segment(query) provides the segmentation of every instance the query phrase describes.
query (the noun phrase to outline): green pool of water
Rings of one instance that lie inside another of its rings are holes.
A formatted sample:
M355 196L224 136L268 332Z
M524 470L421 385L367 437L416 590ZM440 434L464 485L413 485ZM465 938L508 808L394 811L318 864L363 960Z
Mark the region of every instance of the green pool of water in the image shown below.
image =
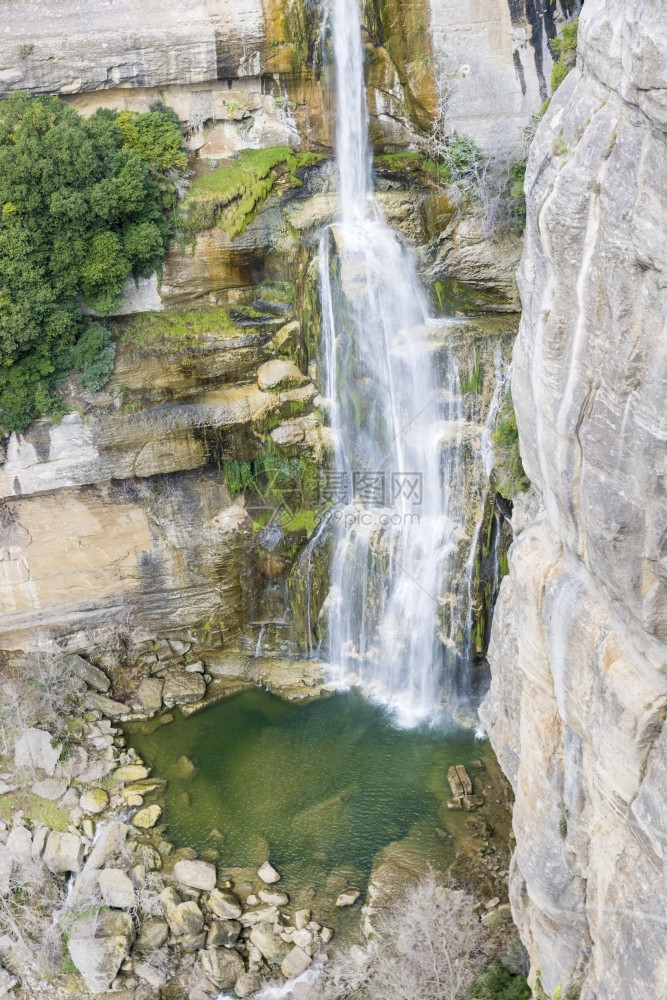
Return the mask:
M296 894L307 884L335 886L336 876L365 888L377 852L395 840L427 858L436 867L451 862L454 848L448 830L463 822L463 816L447 811L449 765L477 760L487 751L471 731L457 727L397 729L384 710L351 691L305 704L290 703L257 688L236 695L188 719L180 717L148 734L135 729L129 739L154 772L169 781L161 802L167 838L178 846L190 846L202 853L216 851L224 868L256 868L269 857L284 875L281 885ZM197 769L187 777L181 757L190 758Z

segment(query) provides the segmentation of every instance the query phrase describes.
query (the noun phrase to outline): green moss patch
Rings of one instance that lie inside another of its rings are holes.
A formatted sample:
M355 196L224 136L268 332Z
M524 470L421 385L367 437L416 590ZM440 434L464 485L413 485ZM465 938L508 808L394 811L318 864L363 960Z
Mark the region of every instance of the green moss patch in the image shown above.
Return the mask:
M186 346L195 343L208 334L218 336L234 333L235 328L228 312L222 308L203 310L195 308L184 308L166 311L136 314L127 319L117 321L117 329L123 341L145 347L176 346Z
M508 395L503 405L496 429L493 434L493 440L496 452L496 459L495 463L497 476L496 489L505 499L510 499L518 493L524 492L529 488L529 483L522 465L519 447L519 438L517 424L511 396Z
M186 238L219 225L231 239L241 234L278 184L285 188L301 186L302 182L296 171L319 162L321 155L313 153L296 153L287 145L256 150L245 149L195 179L183 203L181 225Z

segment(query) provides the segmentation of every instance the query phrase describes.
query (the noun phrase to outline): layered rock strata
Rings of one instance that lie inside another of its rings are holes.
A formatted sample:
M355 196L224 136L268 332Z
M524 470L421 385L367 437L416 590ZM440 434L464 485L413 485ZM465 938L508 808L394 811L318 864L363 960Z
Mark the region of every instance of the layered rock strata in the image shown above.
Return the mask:
M507 577L497 606L490 653L494 681L481 713L515 794L514 827L517 838L510 888L514 917L545 989L590 1000L633 1000L664 995L666 975L664 895L667 854L666 716L667 708L667 571L665 523L667 362L665 357L667 176L664 167L667 148L667 34L662 3L644 3L640 20L626 0L588 0L581 15L577 66L557 92L532 144L527 173L528 223L519 280L524 311L514 355L513 389L523 462L534 489L533 498L515 509L515 538Z

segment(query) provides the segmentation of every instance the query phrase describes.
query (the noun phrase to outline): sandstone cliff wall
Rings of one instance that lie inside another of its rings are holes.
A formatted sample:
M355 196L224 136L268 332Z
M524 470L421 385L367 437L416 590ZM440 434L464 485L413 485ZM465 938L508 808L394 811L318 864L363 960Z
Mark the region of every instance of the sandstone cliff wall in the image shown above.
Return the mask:
M522 936L549 996L559 985L585 1000L641 1000L666 996L667 965L664 899L667 858L667 731L664 725L667 702L667 333L667 171L667 27L663 3L651 0L638 7L626 0L588 0L581 16L577 67L559 89L534 139L527 172L528 224L519 280L524 313L514 355L513 390L524 466L534 488L532 504L515 511L515 540L494 623L491 651L493 682L481 714L516 795L514 822L517 844L511 872L511 905Z
M283 144L315 148L332 146L332 115L329 74L322 70L321 29L325 0L188 0L184 3L122 0L94 6L84 17L75 0L14 2L0 1L0 95L18 89L63 95L85 114L103 105L143 110L158 97L173 105L184 121L196 120L204 108L209 110L209 126L190 140L206 155L217 157L239 148ZM572 10L572 0L542 6L531 0L368 0L362 16L373 51L368 61L368 87L372 137L376 144L387 147L409 144L430 127L437 102L437 87L450 77L455 82L448 109L452 131L469 134L491 151L509 152L521 142L522 131L544 96L551 60L547 42L555 36L557 20Z

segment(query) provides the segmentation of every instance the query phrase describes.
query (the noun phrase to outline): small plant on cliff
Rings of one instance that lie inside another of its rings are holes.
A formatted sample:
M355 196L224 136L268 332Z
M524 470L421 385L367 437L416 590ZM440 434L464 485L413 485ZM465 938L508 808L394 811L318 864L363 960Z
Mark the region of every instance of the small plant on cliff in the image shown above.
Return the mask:
M527 156L511 158L505 190L506 204L505 208L511 230L519 234L523 233L526 221L526 205L524 187Z
M186 162L181 133L173 112L159 104L144 114L99 110L87 120L60 99L51 96L33 97L17 91L0 104L0 429L21 431L39 413L57 415L62 407L56 390L72 363L71 350L83 332L81 299L103 316L114 311L128 275L148 276L159 267L174 231L173 216L177 198L176 179ZM100 345L103 354L109 355L108 344Z
M519 447L519 435L511 395L508 395L501 409L498 422L492 438L495 449L495 471L497 492L510 501L516 493L525 492L529 484L522 465Z
M565 23L562 28L561 34L550 43L553 53L559 57L552 67L550 82L551 92L555 91L575 65L578 34L578 17Z

